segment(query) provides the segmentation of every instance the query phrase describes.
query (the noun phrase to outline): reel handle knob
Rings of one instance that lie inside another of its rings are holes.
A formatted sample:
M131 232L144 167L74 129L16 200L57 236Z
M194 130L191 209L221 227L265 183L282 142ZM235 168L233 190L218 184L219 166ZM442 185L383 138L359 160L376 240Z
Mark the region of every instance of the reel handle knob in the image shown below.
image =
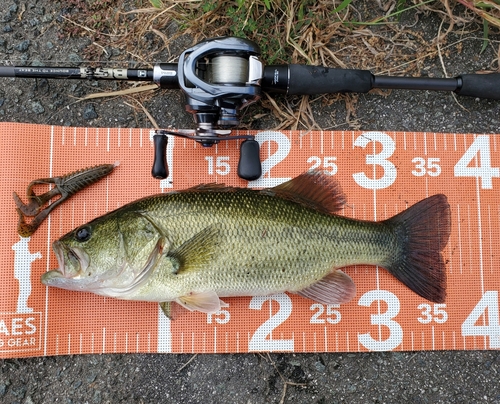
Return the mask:
M258 179L262 174L262 170L260 158L260 147L258 142L254 139L250 139L243 141L240 147L240 155L237 172L239 177L249 181Z
M169 173L166 156L166 150L168 142L168 136L161 134L153 134L154 154L154 160L152 170L151 172L153 177L156 179L164 179L168 177Z

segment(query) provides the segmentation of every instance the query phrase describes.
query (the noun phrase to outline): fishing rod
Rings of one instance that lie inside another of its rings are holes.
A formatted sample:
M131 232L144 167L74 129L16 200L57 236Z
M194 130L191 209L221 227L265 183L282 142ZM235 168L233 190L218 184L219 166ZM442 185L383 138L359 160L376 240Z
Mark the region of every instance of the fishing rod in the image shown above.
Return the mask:
M186 110L193 115L196 129L182 132L162 130L155 130L152 137L155 149L152 176L159 179L168 177L168 168L166 160L167 135L179 136L193 140L205 147L210 147L222 140L242 140L237 174L243 179L254 180L260 177L262 172L259 154L259 144L252 135L232 136L231 129L239 126L239 113L242 108L260 99L262 91L292 95L312 95L349 92L366 93L373 89L394 89L450 91L463 96L500 100L500 73L484 74L466 74L453 78L407 77L374 75L369 70L341 69L297 64L264 66L259 59L260 50L257 44L245 39L233 37L222 37L203 41L184 51L180 56L178 63L157 63L150 69L135 69L76 67L0 66L0 77L146 81L155 83L161 88L182 90L186 99Z

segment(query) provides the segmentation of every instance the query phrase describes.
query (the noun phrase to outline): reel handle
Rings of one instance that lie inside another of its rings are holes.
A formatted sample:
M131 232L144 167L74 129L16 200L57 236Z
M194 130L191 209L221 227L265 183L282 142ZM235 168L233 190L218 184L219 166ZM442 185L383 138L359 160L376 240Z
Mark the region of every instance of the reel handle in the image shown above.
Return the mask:
M155 179L164 179L168 177L169 173L166 156L166 152L168 141L168 136L161 134L153 134L154 154L154 160L151 173Z
M239 177L246 180L250 181L258 179L262 174L262 170L260 158L260 147L258 142L254 139L247 139L241 143L240 150L240 155L237 172Z

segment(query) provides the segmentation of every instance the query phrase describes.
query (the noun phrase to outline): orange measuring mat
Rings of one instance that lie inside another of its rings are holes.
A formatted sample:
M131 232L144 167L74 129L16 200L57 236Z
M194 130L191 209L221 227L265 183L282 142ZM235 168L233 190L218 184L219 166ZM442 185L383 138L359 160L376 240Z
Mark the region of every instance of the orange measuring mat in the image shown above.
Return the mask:
M499 135L406 132L344 131L273 131L251 132L260 144L263 175L257 181L247 182L237 176L239 141L224 141L209 149L189 140L170 137L167 152L170 177L160 181L151 178L153 148L149 129L81 128L1 123L1 230L0 358L87 353L138 352L210 353L264 351L307 352L345 352L403 350L463 350L500 348L499 290L500 286L500 141ZM345 269L357 285L357 294L350 303L340 306L328 306L291 294L256 297L223 298L230 305L213 315L187 312L175 321L168 320L155 303L128 301L46 287L40 283L41 274L58 266L50 244L75 227L138 198L157 193L187 188L202 183L218 182L233 186L258 188L275 186L311 168L322 169L339 181L348 200L340 214L366 220L382 220L392 216L428 196L439 193L446 194L451 207L452 233L443 254L447 263L447 298L444 304L431 303L413 293L381 268L354 265ZM58 176L83 168L117 161L121 162L111 175L77 194L57 208L29 239L17 235L17 215L12 195L15 190L23 199L28 183L34 179Z

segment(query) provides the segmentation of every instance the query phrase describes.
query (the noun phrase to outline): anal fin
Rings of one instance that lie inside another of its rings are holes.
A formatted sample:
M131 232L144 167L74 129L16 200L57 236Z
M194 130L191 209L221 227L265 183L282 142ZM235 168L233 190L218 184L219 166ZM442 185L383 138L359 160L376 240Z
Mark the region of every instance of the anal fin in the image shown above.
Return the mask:
M350 276L339 270L334 270L316 283L302 290L293 292L294 293L323 304L341 304L346 303L354 297L356 293L356 287Z

